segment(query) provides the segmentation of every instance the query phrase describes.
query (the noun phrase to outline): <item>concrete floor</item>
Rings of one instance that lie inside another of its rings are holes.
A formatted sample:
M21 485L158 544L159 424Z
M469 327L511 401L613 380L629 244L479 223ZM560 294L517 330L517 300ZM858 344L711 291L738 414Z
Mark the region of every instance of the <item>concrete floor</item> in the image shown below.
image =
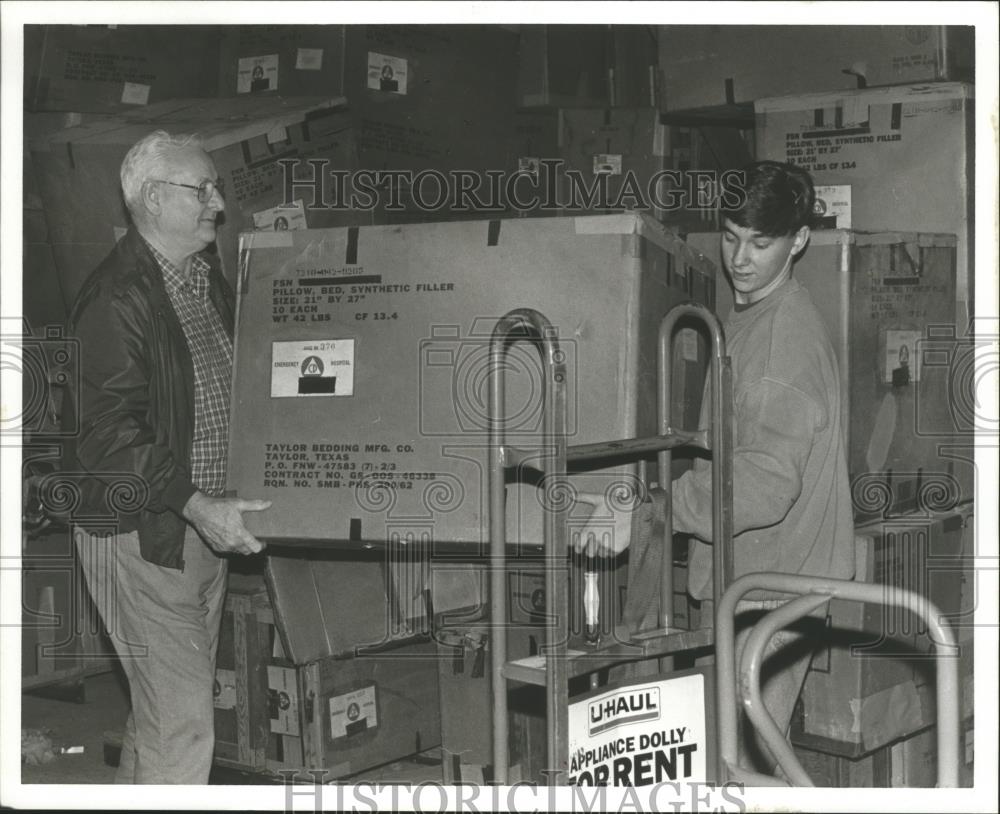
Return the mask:
M82 754L58 754L51 763L35 766L21 764L21 784L108 784L114 781L115 767L105 764L104 745L106 740L113 740L123 729L129 705L125 680L116 672L90 676L84 680L84 703L62 700L26 693L22 695L22 728L47 730L55 748L77 746L85 747ZM441 780L440 748L427 751L418 758L398 761L360 773L345 782L416 783ZM275 783L273 778L215 769L210 783L249 785Z
M127 693L116 673L105 673L84 679L85 703L53 699L26 693L22 695L22 728L48 730L55 747L84 746L83 754L57 755L53 762L37 766L22 765L21 783L25 784L38 783L86 784L113 783L115 768L104 764L103 748L104 732L123 729L128 709Z

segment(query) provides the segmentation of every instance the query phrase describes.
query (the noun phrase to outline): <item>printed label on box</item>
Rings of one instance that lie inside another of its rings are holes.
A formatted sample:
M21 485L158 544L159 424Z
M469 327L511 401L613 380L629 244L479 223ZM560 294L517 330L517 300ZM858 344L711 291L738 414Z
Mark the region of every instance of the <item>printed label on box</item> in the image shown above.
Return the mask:
M697 332L693 329L685 328L680 330L678 337L682 360L691 362L698 362L698 337Z
M300 736L298 698L295 668L268 665L268 701L270 724L270 732L294 736Z
M283 126L279 126L270 130L266 135L267 144L274 144L283 143L289 141L287 127Z
M407 81L408 77L407 60L373 52L368 52L368 73L367 88L388 93L407 94Z
M334 740L378 728L378 715L376 697L376 686L372 685L342 695L330 697L329 703L330 740Z
M353 391L355 348L353 339L336 339L334 340L278 341L272 343L272 359L271 398L322 396L352 396ZM312 313L292 314L292 318L300 316L306 319L317 314ZM290 308L309 309L311 305L297 305Z
M622 172L622 156L619 154L598 154L593 156L593 172L595 175L599 174L620 175Z
M528 174L531 177L536 179L539 177L540 159L537 157L520 157L518 160L518 171Z
M305 48L298 48L297 53L295 68L299 70L308 70L317 71L321 70L323 57L323 49Z
M143 105L148 104L150 89L150 85L129 82L125 82L121 99L122 104Z
M919 341L922 335L920 331L887 331L885 335L886 341L884 381L888 383L904 384L908 382L918 382L920 378L920 355L917 351Z
M238 60L237 82L237 94L266 92L278 90L278 82L279 56L275 54L261 56L242 58Z
M279 206L253 213L254 229L260 231L284 231L306 229L307 225L303 201L298 200L289 206Z
M236 706L236 679L235 672L231 670L217 669L213 686L213 706L218 709L234 709Z
M851 185L817 185L815 189L814 220L814 228L829 229L851 229Z

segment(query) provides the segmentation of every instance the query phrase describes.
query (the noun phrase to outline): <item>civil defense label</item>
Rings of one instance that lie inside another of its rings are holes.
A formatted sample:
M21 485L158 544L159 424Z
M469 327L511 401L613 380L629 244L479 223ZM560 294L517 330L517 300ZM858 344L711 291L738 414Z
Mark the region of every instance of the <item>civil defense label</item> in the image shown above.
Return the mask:
M272 343L271 398L327 396L353 396L355 353L355 339L332 339L331 340L277 341Z
M330 738L333 740L376 728L378 724L378 716L375 685L371 685L357 690L329 698L329 707Z

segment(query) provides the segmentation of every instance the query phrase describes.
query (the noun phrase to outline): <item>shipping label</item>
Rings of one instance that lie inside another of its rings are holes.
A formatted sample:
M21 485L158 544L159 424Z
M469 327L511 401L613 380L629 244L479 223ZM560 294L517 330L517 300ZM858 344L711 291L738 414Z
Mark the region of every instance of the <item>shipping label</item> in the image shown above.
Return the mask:
M842 185L816 185L815 190L815 198L814 213L816 220L817 228L849 230L852 224L851 213L851 185L846 184Z
M592 168L593 174L622 175L622 156L619 154L598 154L593 156L593 163Z
M270 723L270 732L295 736L300 736L298 695L295 668L267 664L268 684L268 703Z
M708 723L706 718L705 683L703 674L697 673L673 678L621 687L571 703L569 710L569 784L575 785L637 786L679 781L688 782L707 782Z
M679 331L677 339L681 350L681 356L684 361L696 363L699 361L698 333L693 329L687 328L683 328Z
M377 728L379 724L375 684L360 689L329 698L329 706L330 739L334 740L354 735Z
M520 157L518 160L518 172L527 174L531 178L536 179L539 177L540 157Z
M139 105L145 105L148 103L151 87L147 84L129 82L125 82L123 89L121 100L122 104Z
M295 69L300 70L320 71L322 67L323 53L323 49L319 48L298 48L297 51Z
M272 343L272 359L271 398L329 396L353 396L355 350L354 339L331 339L329 340L277 341Z
M274 54L258 56L238 59L237 82L237 94L254 93L279 90L279 54Z
M403 95L407 94L407 81L408 77L407 60L375 52L368 52L367 81L367 87L372 90Z
M918 344L922 336L921 331L890 330L885 332L885 357L883 381L888 384L903 382L918 382L920 378L920 354L918 350Z
M237 699L235 670L217 669L215 675L213 687L213 706L217 709L229 710L236 707Z

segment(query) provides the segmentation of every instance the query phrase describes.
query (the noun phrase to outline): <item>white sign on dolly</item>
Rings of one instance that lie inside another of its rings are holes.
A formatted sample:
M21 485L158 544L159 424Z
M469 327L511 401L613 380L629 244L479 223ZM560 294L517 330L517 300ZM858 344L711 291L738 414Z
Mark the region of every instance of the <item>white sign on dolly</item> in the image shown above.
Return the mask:
M714 721L709 713L714 701L711 672L695 669L676 673L649 681L605 687L571 703L569 707L569 784L574 785L640 786L673 781L692 783L710 782L714 774L715 744Z

